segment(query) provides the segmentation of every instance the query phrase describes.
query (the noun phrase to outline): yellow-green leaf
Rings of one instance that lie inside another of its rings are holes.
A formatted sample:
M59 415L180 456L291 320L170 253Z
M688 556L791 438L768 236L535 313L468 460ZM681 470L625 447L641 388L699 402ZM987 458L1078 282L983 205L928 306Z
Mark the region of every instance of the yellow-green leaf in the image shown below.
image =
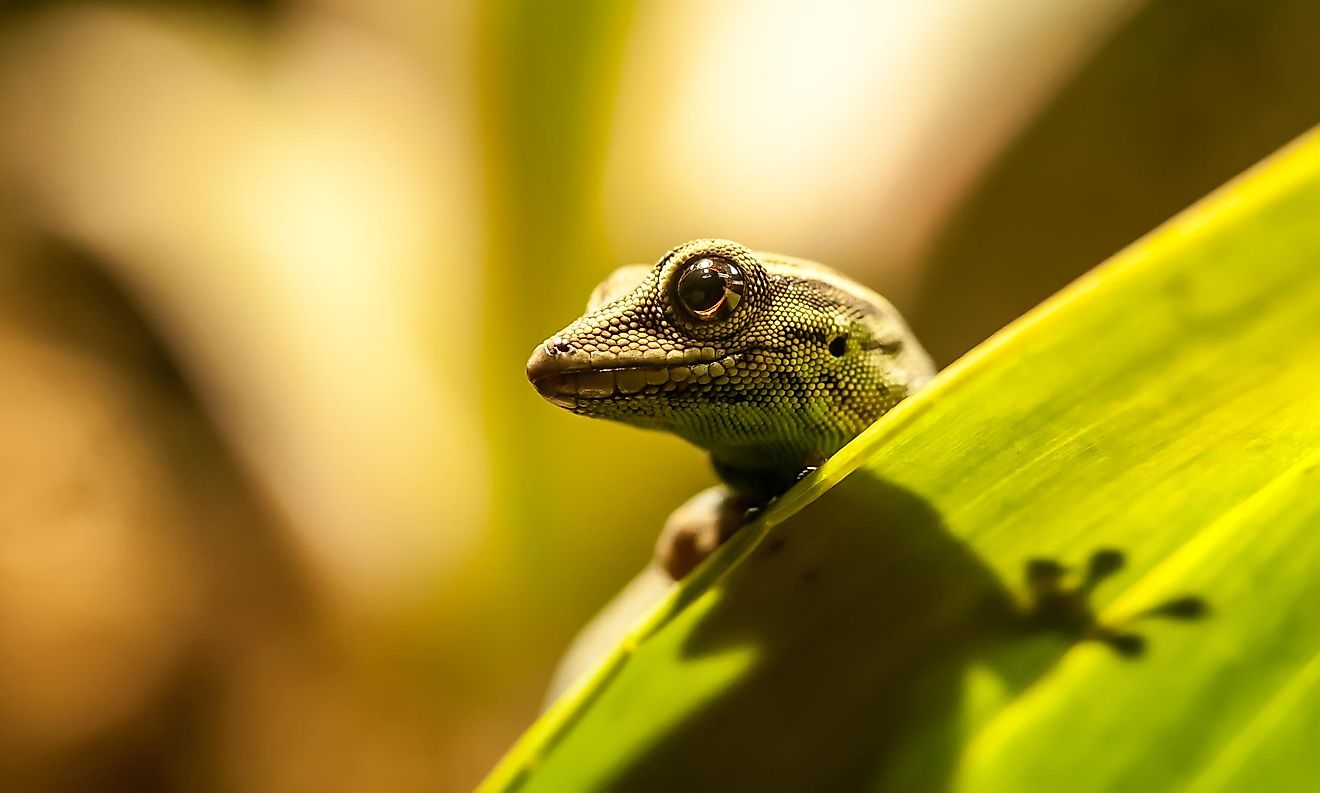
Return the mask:
M1296 790L1320 780L1320 145L1312 134L1165 225L986 343L857 439L673 592L590 676L545 714L487 780L485 790L622 790ZM1127 564L1086 595L1054 590L1053 610L1042 616L1023 577L1030 559L1081 566L1100 548L1117 550ZM1189 595L1210 607L1201 620L1140 619L1140 613ZM1116 650L1134 643L1090 641L1104 631L1140 634L1146 650L1131 657Z

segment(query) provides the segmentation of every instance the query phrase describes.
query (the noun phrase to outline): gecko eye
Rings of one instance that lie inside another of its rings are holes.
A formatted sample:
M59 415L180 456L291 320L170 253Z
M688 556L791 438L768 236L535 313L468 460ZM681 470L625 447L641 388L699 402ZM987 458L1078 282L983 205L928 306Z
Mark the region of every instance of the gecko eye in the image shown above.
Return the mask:
M745 282L742 272L731 260L717 257L704 257L688 264L679 276L676 288L677 297L683 308L695 318L703 321L724 319L729 316L741 301Z

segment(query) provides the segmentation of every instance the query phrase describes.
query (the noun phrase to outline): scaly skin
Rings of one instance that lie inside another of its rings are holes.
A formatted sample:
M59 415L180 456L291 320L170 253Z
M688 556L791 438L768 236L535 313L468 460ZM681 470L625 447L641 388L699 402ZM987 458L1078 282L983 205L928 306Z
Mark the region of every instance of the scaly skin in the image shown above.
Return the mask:
M527 365L527 376L548 401L577 413L672 432L709 451L716 471L729 488L699 495L670 519L658 550L659 562L677 579L738 527L744 508L761 505L790 487L804 469L817 465L933 376L932 363L894 308L877 294L820 265L773 254L755 253L731 241L707 239L689 242L670 251L655 265L622 267L596 289L585 314L535 349Z

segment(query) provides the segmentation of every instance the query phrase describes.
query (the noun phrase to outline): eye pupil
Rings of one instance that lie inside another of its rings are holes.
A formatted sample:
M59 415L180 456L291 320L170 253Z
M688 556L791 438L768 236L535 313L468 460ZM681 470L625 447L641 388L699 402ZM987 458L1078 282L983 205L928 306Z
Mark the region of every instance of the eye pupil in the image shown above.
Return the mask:
M712 257L700 259L689 264L679 277L676 290L678 299L686 310L700 320L720 319L730 314L741 298L743 282L740 270L730 261Z
M704 311L715 307L724 298L724 278L718 273L708 267L697 267L682 280L681 289L682 298L689 308L698 311Z

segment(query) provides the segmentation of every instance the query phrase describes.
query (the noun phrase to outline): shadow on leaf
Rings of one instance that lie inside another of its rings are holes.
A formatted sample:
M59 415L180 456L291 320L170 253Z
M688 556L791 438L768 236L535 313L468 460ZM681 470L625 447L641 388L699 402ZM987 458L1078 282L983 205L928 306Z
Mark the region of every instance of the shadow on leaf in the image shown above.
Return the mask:
M731 575L716 584L709 612L696 624L682 651L690 659L734 647L754 646L757 660L739 680L622 769L605 789L634 791L689 789L850 789L937 790L948 787L962 743L964 687L971 666L989 667L1009 695L1039 678L1074 641L1097 638L1130 658L1142 651L1141 637L1099 625L1088 601L1092 587L1123 565L1120 552L1098 551L1083 581L1073 589L1065 586L1067 569L1055 562L1034 559L1027 570L1030 605L1021 608L997 575L947 529L937 512L919 496L864 472L857 472L802 512L772 530ZM1189 597L1169 605L1169 616L1197 616L1205 609Z

